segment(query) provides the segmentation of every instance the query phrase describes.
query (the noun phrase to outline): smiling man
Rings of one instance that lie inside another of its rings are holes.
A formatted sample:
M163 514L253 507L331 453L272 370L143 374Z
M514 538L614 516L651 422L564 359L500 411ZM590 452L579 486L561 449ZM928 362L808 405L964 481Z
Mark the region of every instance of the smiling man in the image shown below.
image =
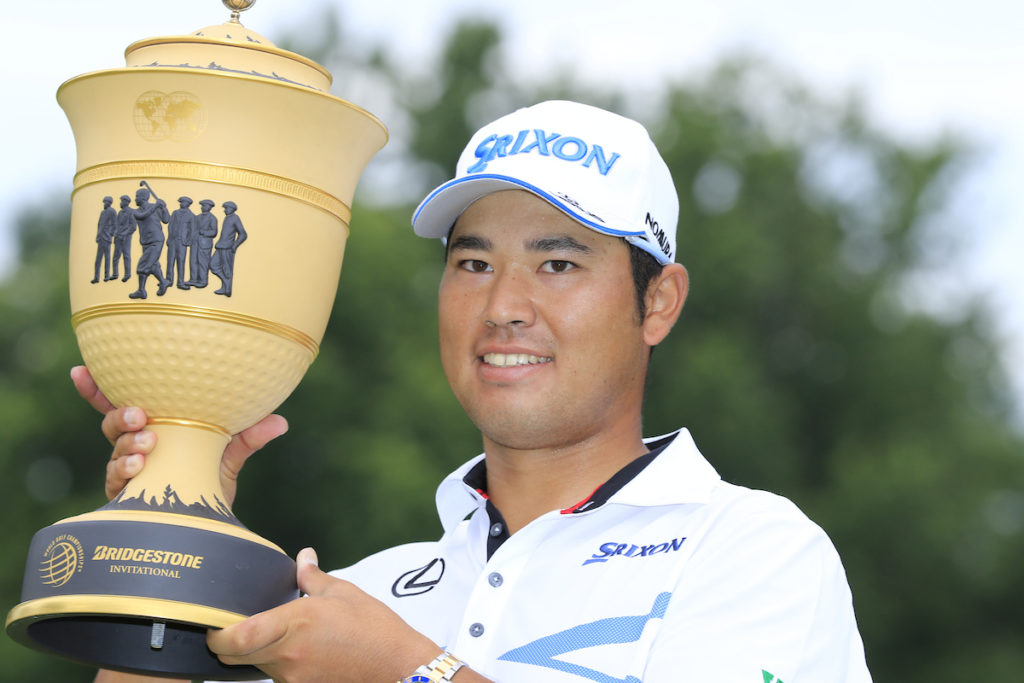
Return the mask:
M277 681L529 681L533 683L697 681L701 683L870 682L843 567L826 534L783 498L724 483L685 430L645 441L641 423L643 391L651 349L666 337L681 312L689 288L686 270L674 260L678 199L668 170L642 125L576 102L546 102L510 114L482 128L465 147L454 178L430 194L413 215L416 234L446 240L446 264L439 291L439 326L442 366L455 395L482 435L484 452L448 476L438 488L437 505L445 533L439 541L392 547L332 576L320 572L309 549L299 554L299 585L308 596L209 635L208 643L224 662L257 664ZM104 431L115 444L106 479L109 496L139 471L154 442L139 409L111 410L82 368L73 372L79 391L105 412ZM271 417L236 437L224 455L226 499L233 499L237 472L251 452L284 430L283 419ZM101 681L119 676L101 671Z

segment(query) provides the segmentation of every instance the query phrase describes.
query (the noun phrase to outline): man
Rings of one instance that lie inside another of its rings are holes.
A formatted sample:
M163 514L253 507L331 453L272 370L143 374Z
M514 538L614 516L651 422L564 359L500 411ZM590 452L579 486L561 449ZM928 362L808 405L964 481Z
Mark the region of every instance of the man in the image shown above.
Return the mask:
M236 214L237 206L232 200L222 203L225 215L220 237L215 245L215 252L210 269L221 280L222 286L214 292L229 297L232 293L235 254L239 246L248 238L240 218Z
M187 282L188 278L185 272L188 260L187 251L194 238L195 226L195 216L189 208L194 201L188 196L181 196L179 200L179 208L173 212L168 226L167 243L167 264L166 275L168 280L175 281L175 268L177 268L177 287L186 291L190 288Z
M203 288L207 286L214 238L218 235L218 222L216 216L210 211L215 204L211 199L204 199L200 201L201 213L197 216L195 225L196 229L195 240L191 251L192 261L190 267L191 280L187 283L192 287Z
M122 282L126 282L130 279L131 267L131 239L136 227L133 211L130 207L131 198L127 195L121 195L120 200L120 209L117 214L116 221L116 227L114 235L114 247L112 279L117 279L119 262L123 257L124 271Z
M116 223L116 212L112 207L113 198L107 195L103 199L103 207L98 222L96 242L98 247L94 267L94 277L90 282L94 284L99 282L99 273L102 261L104 271L104 282L113 279L110 274L111 246L115 231Z
M643 128L635 122L577 103L547 102L505 116L477 131L459 160L456 177L430 194L413 215L414 230L425 237L446 237L446 263L439 291L439 332L443 368L454 393L483 436L484 452L442 481L436 498L445 534L437 543L415 543L386 550L332 576L320 572L310 548L298 554L298 583L307 596L208 635L208 645L224 662L255 664L278 680L580 683L584 681L737 683L870 682L842 565L826 535L785 499L724 483L698 451L686 429L647 442L641 438L641 404L651 349L664 339L680 314L688 289L687 271L674 260L678 204L670 174ZM154 442L139 408L112 410L81 368L72 372L80 393L106 414L103 430L115 445L106 478L108 497L139 471ZM273 415L235 438L224 454L224 492L233 499L236 473L250 454L285 429L283 419Z
M162 296L171 283L171 279L165 279L159 261L165 240L162 225L169 222L170 216L164 201L160 199L153 203L148 202L151 192L146 188L140 188L136 193L136 207L132 214L137 223L142 254L137 263L136 270L140 287L128 296L133 299L147 299L147 292L145 287L148 276L153 274L158 280L157 296Z

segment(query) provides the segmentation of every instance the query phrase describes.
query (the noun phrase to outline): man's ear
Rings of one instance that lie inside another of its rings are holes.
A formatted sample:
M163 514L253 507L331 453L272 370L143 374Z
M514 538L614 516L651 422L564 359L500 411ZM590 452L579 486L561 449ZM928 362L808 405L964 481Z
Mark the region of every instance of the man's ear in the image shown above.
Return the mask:
M688 292L689 281L687 270L681 264L672 263L663 267L661 272L650 285L645 296L646 304L646 313L642 324L644 341L650 346L655 346L665 338L680 315Z

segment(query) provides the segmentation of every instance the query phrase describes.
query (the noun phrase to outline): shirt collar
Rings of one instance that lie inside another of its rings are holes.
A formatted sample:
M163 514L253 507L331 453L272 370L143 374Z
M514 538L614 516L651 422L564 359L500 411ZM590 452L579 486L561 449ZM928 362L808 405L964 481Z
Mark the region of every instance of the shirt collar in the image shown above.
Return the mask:
M628 465L601 486L585 501L566 512L586 513L608 504L618 504L642 507L688 503L704 504L708 502L713 490L720 480L720 476L698 450L688 430L682 429L671 434L644 440L651 450L664 449L652 457L644 456ZM453 528L475 510L486 505L486 494L481 491L481 482L485 480L486 465L483 453L465 463L445 478L437 489L436 503L440 519L446 532Z

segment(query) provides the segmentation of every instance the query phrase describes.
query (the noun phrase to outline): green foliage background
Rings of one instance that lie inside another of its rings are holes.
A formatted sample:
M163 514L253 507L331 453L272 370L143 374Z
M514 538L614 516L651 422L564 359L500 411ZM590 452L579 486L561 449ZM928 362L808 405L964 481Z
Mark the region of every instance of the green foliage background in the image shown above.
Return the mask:
M492 24L464 22L449 37L437 62L416 73L394 65L383 47L353 55L335 18L326 17L321 38L277 41L333 68L339 95L361 84L392 128L393 143L380 162L405 169L401 185L359 192L337 301L320 355L296 393L279 409L291 422L291 432L253 459L244 472L235 512L249 526L293 553L307 544L318 548L323 565L341 566L388 545L434 537L433 487L449 470L479 450L479 438L448 391L437 358L435 298L442 257L440 244L413 237L407 223L417 196L448 176L465 141L478 125L512 108L550 97L567 97L608 107L646 122L673 171L681 202L678 254L691 273L692 292L680 323L654 356L644 420L649 435L688 425L702 450L728 480L789 496L828 531L844 559L871 668L877 682L1015 681L1024 667L1024 594L1016 584L1024 558L1024 452L984 300L962 302L952 314L936 318L916 310L908 291L957 277L948 259L960 239L948 207L973 158L964 142L942 138L914 146L889 137L866 121L856 100L829 103L753 57L730 60L699 78L667 83L659 93L584 92L567 76L529 83L513 80L501 64L501 32ZM99 417L75 396L66 371L80 361L68 319L66 262L67 202L42 202L19 220L20 263L0 284L0 512L0 599L7 609L17 603L28 540L42 526L101 505L103 467L109 448L98 429ZM0 680L91 680L90 670L34 653L0 636Z

